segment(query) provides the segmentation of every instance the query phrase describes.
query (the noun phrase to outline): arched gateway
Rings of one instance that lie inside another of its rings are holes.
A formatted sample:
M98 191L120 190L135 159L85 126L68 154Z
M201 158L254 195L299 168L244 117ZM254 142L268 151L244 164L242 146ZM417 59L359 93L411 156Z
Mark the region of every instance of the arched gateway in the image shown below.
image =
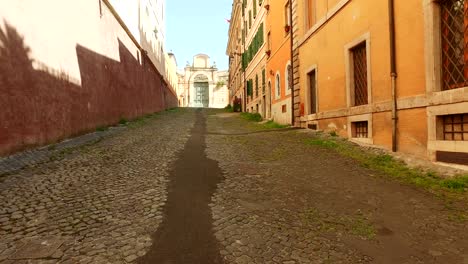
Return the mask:
M191 65L188 61L183 73L179 73L179 88L178 97L185 103L179 106L188 107L219 108L224 108L229 102L229 92L227 88L228 78L228 71L218 71L215 63L211 64L210 61L209 56L205 54L198 54L193 57L193 62Z

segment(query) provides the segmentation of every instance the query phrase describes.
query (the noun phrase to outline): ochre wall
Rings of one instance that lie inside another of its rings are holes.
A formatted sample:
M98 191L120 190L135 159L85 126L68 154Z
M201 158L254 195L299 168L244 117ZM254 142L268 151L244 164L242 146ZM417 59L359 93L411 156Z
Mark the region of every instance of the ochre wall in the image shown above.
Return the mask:
M398 112L398 145L399 151L410 153L421 156L426 156L427 154L428 129L427 125L426 108L416 108L412 109L404 110Z
M336 132L345 137L350 136L345 126L353 116L372 114L368 124L372 126L372 143L391 150L392 145L391 88L388 1L362 0L350 0L335 13L331 13L338 5L347 2L343 0L330 0L326 1L317 1L316 22L322 26L306 29L306 1L298 1L297 23L299 24L298 37L299 49L300 101L307 110L308 83L307 74L314 66L317 72L318 106L318 117L303 117L309 120L318 120L320 130L332 130L330 126L336 124ZM426 95L425 56L424 49L425 39L423 6L420 1L401 2L395 1L395 8L397 78L397 99ZM366 34L368 38L370 58L371 102L368 107L348 108L347 98L346 61L347 46ZM398 110L398 147L400 151L423 156L427 155L427 115L424 107L407 110ZM336 116L336 118L324 119L328 116Z
M285 0L271 0L270 3L272 7L268 13L267 19L267 28L271 35L271 47L269 47L271 54L267 62L267 76L271 81L272 93L271 91L272 109L272 118L277 122L283 124L291 124L291 104L290 99L292 90L286 91L286 65L290 60L291 54L290 35L291 29L288 35L285 30ZM278 72L280 76L280 97L277 97L276 84L276 75ZM282 106L286 104L286 112L282 113Z
M0 25L0 116L0 155L4 155L30 147L52 143L68 137L92 131L99 127L117 123L122 118L130 119L146 114L177 106L177 99L173 91L167 87L160 74L132 41L107 7L103 4L100 10L98 1L74 1L71 7L69 1L43 0L38 7L35 0L13 2L0 0L0 6L5 7L0 9L0 19L5 22ZM44 8L44 6L55 6L56 8ZM78 19L86 16L86 20Z

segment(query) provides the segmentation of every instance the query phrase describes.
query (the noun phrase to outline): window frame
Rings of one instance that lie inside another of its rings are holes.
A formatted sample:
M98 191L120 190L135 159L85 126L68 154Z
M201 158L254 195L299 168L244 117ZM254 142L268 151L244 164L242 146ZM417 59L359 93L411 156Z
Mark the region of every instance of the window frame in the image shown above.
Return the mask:
M468 4L466 0L463 0L463 36L463 50L462 59L464 62L462 71L457 73L461 74L464 79L462 83L457 83L450 85L445 82L446 74L446 67L445 63L447 63L451 66L455 65L455 62L461 58L456 58L452 60L450 55L446 55L451 49L448 47L453 46L457 46L452 43L447 44L448 46L444 52L446 42L444 36L444 9L443 5L447 2L452 1L460 1L458 0L446 0L438 3L440 20L439 22L440 46L440 65L441 77L440 90L444 91L468 87L468 67L467 63L468 51L467 43L468 45L468 40L466 36L466 32L468 28L468 21L467 14ZM454 33L458 30L454 29L446 32L446 34ZM448 73L452 78L455 73Z
M283 14L284 20L284 26L290 26L290 13L289 9L291 5L290 4L290 0L286 0L284 4L283 12L285 13Z
M352 116L348 116L347 128L348 138L353 142L360 144L367 144L372 145L374 144L373 133L373 115L374 114L370 113L368 114L356 115ZM361 138L353 137L354 129L353 123L358 122L365 122L363 121L367 122L368 126L368 137L366 138Z
M277 99L281 98L281 79L280 72L278 71L275 76L275 98Z
M318 69L317 65L313 65L308 69L306 73L307 83L307 98L306 102L307 106L307 110L306 114L309 115L316 115L319 111L319 100L318 96L319 92L318 87ZM311 90L310 75L313 73L311 72L315 72L315 89L314 93L315 101L315 112L312 111L312 97Z
M344 49L345 51L346 82L347 107L365 107L372 104L372 76L371 43L371 36L369 32L368 32L358 37L346 45ZM353 51L352 49L365 42L366 50L367 82L367 104L361 105L356 106L355 104L354 91L355 93L354 78Z
M305 1L306 9L305 7L306 17L306 29L308 30L312 28L317 22L317 0L307 0Z
M286 95L290 95L292 90L291 88L292 88L290 81L293 81L291 80L290 79L291 77L291 73L292 72L288 71L288 67L291 67L291 71L292 71L291 62L289 61L286 63L284 79L285 87L285 93Z

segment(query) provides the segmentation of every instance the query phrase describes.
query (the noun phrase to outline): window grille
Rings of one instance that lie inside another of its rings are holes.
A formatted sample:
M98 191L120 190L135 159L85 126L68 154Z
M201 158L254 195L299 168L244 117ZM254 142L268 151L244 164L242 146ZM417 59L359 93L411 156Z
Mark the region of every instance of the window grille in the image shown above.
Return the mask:
M468 0L446 0L441 2L441 16L442 60L442 90L448 90L468 86L468 31Z
M367 66L367 59L366 42L363 42L355 47L351 50L353 62L354 92L354 106L364 105L368 104L368 89Z
M356 138L368 138L368 121L361 121L357 122L353 122L352 124L353 130L353 137Z
M468 141L468 114L455 114L453 115L446 115L441 117L443 120L443 128L444 140L453 141Z

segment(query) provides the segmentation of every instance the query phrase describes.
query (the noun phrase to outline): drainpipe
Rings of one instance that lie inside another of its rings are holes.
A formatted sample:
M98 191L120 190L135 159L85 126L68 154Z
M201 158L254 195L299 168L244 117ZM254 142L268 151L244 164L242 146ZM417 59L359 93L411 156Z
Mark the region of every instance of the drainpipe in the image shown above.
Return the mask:
M289 14L290 18L289 24L290 22L290 45L291 45L290 50L291 70L290 75L291 81L292 79L290 86L291 84L291 125L295 127L295 120L294 95L295 97L294 88L294 60L293 62L294 56L294 49L293 45L294 41L294 37L293 18L293 0L289 0L290 2L290 7Z
M395 35L395 27L394 0L389 0L388 2L389 10L388 8L389 16L389 23L390 45L390 55L391 77L392 103L392 151L395 152L397 151L397 119L398 121L397 112L397 105L396 82L397 77L396 62L396 58Z

